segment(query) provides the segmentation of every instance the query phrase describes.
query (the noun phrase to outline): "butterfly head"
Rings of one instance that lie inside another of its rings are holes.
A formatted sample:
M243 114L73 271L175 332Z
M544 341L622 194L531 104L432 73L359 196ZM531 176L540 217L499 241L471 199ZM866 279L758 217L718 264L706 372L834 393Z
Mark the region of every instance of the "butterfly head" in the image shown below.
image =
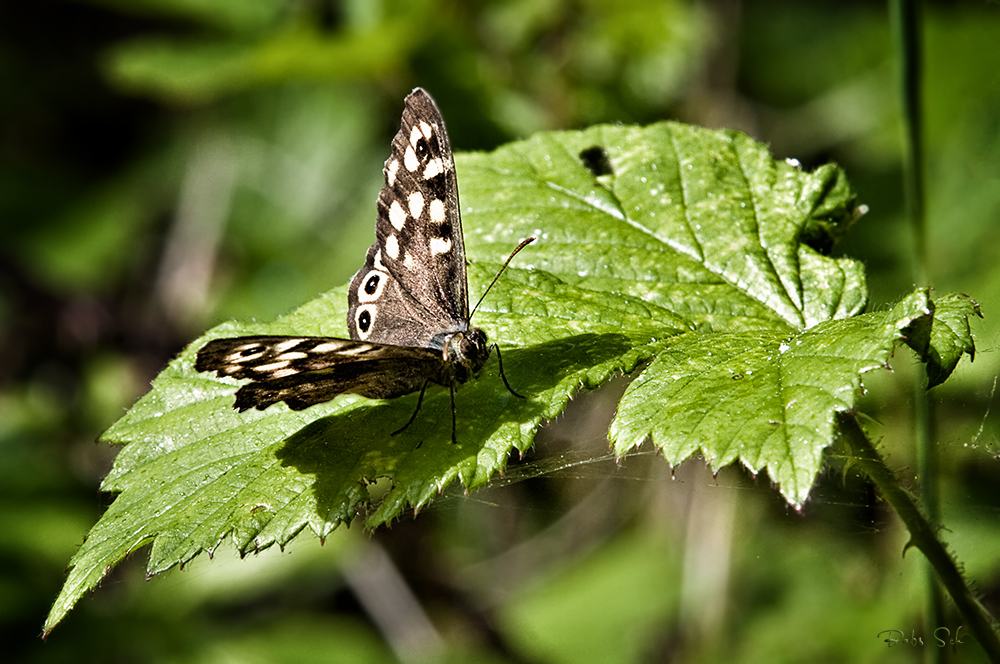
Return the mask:
M467 330L456 332L447 337L444 344L443 353L446 366L450 367L452 382L456 384L461 384L473 377L481 370L489 356L490 350L485 332L478 328L471 327Z

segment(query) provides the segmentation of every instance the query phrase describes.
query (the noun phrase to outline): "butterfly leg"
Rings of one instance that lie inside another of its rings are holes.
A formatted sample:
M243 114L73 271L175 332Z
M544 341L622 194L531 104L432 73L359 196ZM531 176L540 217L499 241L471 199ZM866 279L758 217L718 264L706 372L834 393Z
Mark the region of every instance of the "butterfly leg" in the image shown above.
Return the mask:
M417 405L413 413L407 422L400 428L392 432L391 435L394 436L402 432L412 424L420 410L425 391L429 381L425 381L420 392Z
M454 385L453 383L449 386L451 399L452 421L452 443L457 445L456 428L456 410L454 394Z
M523 399L526 398L514 391L509 384L503 369L502 356L499 346L497 344L493 344L493 348L496 350L498 358L499 372L504 384L509 392L516 397Z

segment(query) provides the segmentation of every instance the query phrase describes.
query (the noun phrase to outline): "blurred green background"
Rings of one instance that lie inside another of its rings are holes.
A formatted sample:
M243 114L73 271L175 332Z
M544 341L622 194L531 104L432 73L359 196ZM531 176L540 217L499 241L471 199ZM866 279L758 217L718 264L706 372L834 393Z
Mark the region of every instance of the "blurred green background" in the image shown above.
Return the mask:
M933 646L933 627L921 624L924 576L917 551L900 556L907 536L870 485L834 456L802 515L786 507L765 479L730 467L713 478L697 460L672 471L647 451L616 465L603 438L622 384L579 397L567 413L540 433L535 451L490 488L467 497L453 490L418 516L368 536L357 527L338 531L322 546L309 536L241 562L230 547L145 583L142 552L124 563L42 643L39 631L68 561L110 498L96 490L116 451L93 440L134 402L169 359L205 328L227 318L271 318L350 278L372 239L376 195L405 94L417 84L429 90L443 111L455 150L487 150L539 130L670 120L741 129L808 168L833 160L844 166L869 211L838 250L867 262L873 308L885 307L912 287L911 238L902 213L901 128L892 33L886 5L872 1L708 0L532 0L465 2L438 0L41 0L0 6L0 628L5 662L405 662L916 661ZM1000 612L1000 406L995 402L1000 288L1000 5L970 0L927 3L925 85L930 273L937 292L966 291L981 303L987 318L974 327L980 354L935 392L946 538L995 615ZM901 349L890 374L870 376L865 410L893 468L913 482L911 383L920 367ZM927 646L886 651L886 629L921 633ZM975 645L957 645L956 661L982 661Z

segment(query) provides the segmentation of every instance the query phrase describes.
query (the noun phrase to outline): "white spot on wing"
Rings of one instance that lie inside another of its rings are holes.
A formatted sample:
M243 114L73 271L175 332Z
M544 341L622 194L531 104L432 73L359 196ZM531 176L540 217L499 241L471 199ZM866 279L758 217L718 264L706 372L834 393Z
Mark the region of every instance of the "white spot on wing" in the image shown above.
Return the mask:
M374 257L374 266L378 269L382 271L386 271L386 267L382 261L382 254L381 249L378 249Z
M415 191L410 194L408 198L408 203L410 214L415 220L419 220L423 210L424 204L424 198L421 192Z
M279 361L250 368L255 372L263 374L270 374L274 377L278 377L282 370L288 368L290 361ZM289 372L284 372L283 376L290 373L294 373L294 371Z
M243 354L250 348L254 348L258 344L248 344L243 346L242 346L228 356L227 355L226 361L233 364L240 364L254 361L262 357L265 353L265 348L261 346L258 346L257 351L250 355Z
M275 352L280 354L294 347L303 341L303 339L297 338L288 339L275 344L274 349Z
M277 360L289 362L300 359L304 359L308 357L308 354L303 352L297 351L283 353L275 359Z
M386 165L386 179L389 186L393 186L395 182L397 172L399 168L399 162L397 159L393 159Z
M411 146L416 146L421 137L421 129L415 126L411 129L411 133L409 139ZM425 124L424 122L420 124Z
M391 205L389 211L389 219L394 228L401 231L404 226L406 219L406 212L400 204L398 200L394 200Z
M369 352L375 348L374 346L365 344L366 345L360 345L353 348L349 348L342 350L340 354L346 356L352 356L361 355Z
M433 129L426 121L420 121L420 130L425 138L429 140L433 134Z
M445 222L445 210L443 202L439 199L434 199L430 204L429 213L432 221L439 224Z
M439 175L443 172L443 163L441 158L436 158L429 161L422 176L425 180L429 180Z
M387 255L394 260L398 259L399 255L399 248L398 241L395 235L391 235L386 239L385 247Z
M415 268L415 262L411 254L407 253L404 259L403 263L405 267L411 270Z
M451 240L447 238L432 238L429 245L432 256L448 252L451 248Z
M325 353L336 352L343 348L346 342L338 341L329 341L315 346L312 350L313 353Z
M408 146L404 156L404 164L408 171L412 172L416 171L419 166L419 161L412 146Z

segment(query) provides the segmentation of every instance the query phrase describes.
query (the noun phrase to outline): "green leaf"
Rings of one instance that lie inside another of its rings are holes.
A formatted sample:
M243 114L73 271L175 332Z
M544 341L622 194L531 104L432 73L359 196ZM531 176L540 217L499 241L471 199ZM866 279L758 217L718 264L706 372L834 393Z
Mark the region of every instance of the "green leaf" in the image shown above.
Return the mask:
M855 198L842 171L831 164L806 174L790 163L773 160L766 147L735 131L709 131L670 122L644 128L599 126L580 132L542 134L487 154L470 155L458 160L464 205L462 218L474 221L466 234L470 257L498 259L515 238L534 233L542 240L529 250L535 266L588 289L631 294L676 313L704 332L748 329L794 329L860 313L868 296L861 264L848 258L831 258L822 254L856 218ZM604 163L609 173L595 176L584 164L586 155Z
M324 295L274 323L263 325L224 324L192 344L155 379L151 391L101 437L105 441L126 444L101 488L119 494L72 561L70 574L45 627L50 630L83 593L94 587L113 565L146 543L152 543L147 572L152 575L189 560L203 550L213 551L228 535L242 552L287 542L306 526L323 538L369 506L368 485L385 476L393 485L367 518L369 528L393 519L408 505L419 508L457 477L469 488L481 485L505 466L512 449L527 450L539 422L556 416L576 389L595 387L617 372L629 371L653 354L654 341L681 332L667 311L652 317L651 307L639 301L575 288L541 272L509 269L476 316L476 323L503 346L505 371L515 388L531 397L523 401L512 397L500 381L495 362L457 394L459 445L451 444L451 407L447 389L429 389L417 420L399 436L390 435L413 413L417 395L379 402L349 395L296 413L281 403L264 411L235 412L232 407L236 383L193 371L195 351L211 337L260 333L346 336L346 290L341 288ZM471 265L469 276L472 292L482 292L499 265Z
M931 317L934 307L924 291L915 292L891 311L858 316L868 298L862 267L857 261L825 255L857 217L855 198L841 170L831 164L805 174L793 163L775 161L764 146L739 133L664 123L645 128L600 126L570 134L542 134L487 155L472 155L458 162L474 185L463 189L466 219L485 216L467 235L471 255L487 256L520 235L537 232L543 239L525 259L579 287L634 296L678 315L693 331L673 338L626 391L609 434L619 457L649 438L674 465L701 451L715 469L738 460L754 472L767 471L787 500L798 508L806 499L821 465L823 449L832 443L835 411L853 409L863 373L885 365L897 341L913 344L912 334L920 325L942 331L916 352L928 358L928 372L935 372L935 353L941 352L945 378L964 351L972 353L967 318L973 311L959 299L943 299L945 319Z
M787 500L798 508L804 502L821 467L823 449L833 442L836 412L854 409L863 373L885 366L895 345L915 321L929 318L930 306L925 292L917 291L891 310L821 323L809 329L783 334L773 330L705 335L689 334L679 337L626 390L611 428L611 438L619 456L650 437L671 464L677 464L700 451L716 469L738 460L754 472L766 470Z
M928 389L941 383L951 375L962 355L967 354L971 361L975 356L975 347L970 328L969 320L972 316L983 318L978 304L966 295L958 294L949 294L935 302L936 308L931 331L930 344L922 358L927 363Z
M855 218L854 197L840 169L829 165L810 173L772 159L765 148L736 132L715 132L665 122L647 128L607 127L539 135L488 154L460 155L458 161L472 301L476 301L516 242L530 233L540 238L516 259L475 314L475 321L502 349L505 374L524 400L513 398L500 381L495 360L456 394L458 444L451 444L451 403L447 389L431 388L414 423L399 435L390 435L414 412L416 395L383 401L347 395L296 413L280 403L263 411L235 412L231 405L239 382L193 371L194 354L209 338L255 334L346 336L346 287L331 291L270 324L223 324L194 342L157 377L150 392L102 437L124 446L102 488L119 494L72 561L69 577L45 625L47 631L124 556L151 542L148 573L155 574L231 539L242 553L287 542L307 526L322 538L361 515L369 528L389 522L407 508L419 509L455 479L474 490L504 468L511 453L528 449L539 424L558 415L577 390L596 387L616 374L636 372L610 432L619 456L650 438L674 464L701 450L715 467L734 461L768 472L788 501L801 506L819 469L823 449L833 441L834 412L853 407L863 372L885 365L894 344L935 314L926 292L915 292L890 311L860 315L867 294L860 264L823 253ZM958 330L970 310L958 300L942 299L936 311ZM944 358L957 358L940 333L928 342ZM376 500L368 487L386 477L389 489Z

